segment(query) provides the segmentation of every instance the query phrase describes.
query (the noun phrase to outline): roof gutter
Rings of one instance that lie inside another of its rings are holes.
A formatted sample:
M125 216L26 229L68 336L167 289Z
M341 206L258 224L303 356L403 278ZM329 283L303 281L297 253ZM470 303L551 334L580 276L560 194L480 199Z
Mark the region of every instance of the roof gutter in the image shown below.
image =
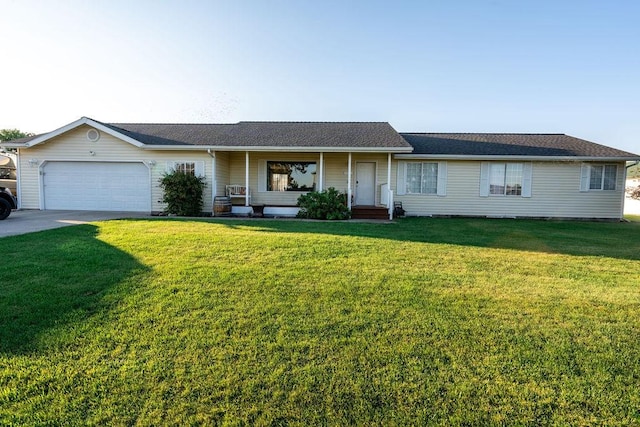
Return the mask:
M310 147L288 146L225 146L203 145L145 145L139 148L151 151L159 150L160 151L228 151L243 152L247 151L258 152L280 152L284 151L293 152L356 152L379 153L411 153L412 147L331 147L314 146Z
M0 146L4 148L21 148L28 147L27 143L18 143L6 142L2 142L1 144L0 142Z
M640 162L640 156L630 157L607 157L585 156L537 156L515 155L454 155L432 154L395 154L393 158L400 159L438 159L449 160L472 161L486 161L503 160L507 161L511 160L536 161L557 161L561 162L584 161L612 161L616 162L625 161L633 161Z

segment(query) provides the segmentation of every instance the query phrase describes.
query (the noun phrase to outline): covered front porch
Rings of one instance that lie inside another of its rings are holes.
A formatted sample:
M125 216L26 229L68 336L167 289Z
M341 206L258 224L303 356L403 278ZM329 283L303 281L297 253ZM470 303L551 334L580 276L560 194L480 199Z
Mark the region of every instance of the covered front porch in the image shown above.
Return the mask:
M393 192L390 184L393 171L392 153L360 152L294 152L218 151L211 154L214 181L212 187L212 201L221 196L230 197L233 215L252 215L255 206L263 207L265 216L295 216L298 210L296 206L299 195L312 191L321 191L331 187L346 194L348 208L355 212L360 208L368 208L380 218L380 211L384 212L386 218L391 218L393 211Z

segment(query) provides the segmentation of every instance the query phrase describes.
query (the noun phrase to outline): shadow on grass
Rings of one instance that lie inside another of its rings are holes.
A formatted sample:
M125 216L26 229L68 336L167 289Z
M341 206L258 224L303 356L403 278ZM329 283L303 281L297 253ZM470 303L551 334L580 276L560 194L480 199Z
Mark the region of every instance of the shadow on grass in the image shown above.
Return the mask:
M585 256L599 256L631 260L640 260L640 223L636 222L625 223L565 221L520 220L472 218L403 218L391 223L369 223L349 221L342 222L262 219L258 220L236 219L176 219L181 220L215 222L230 228L241 227L253 228L259 232L304 233L314 233L386 239L397 241L417 242L506 249Z
M4 247L2 277L0 288L0 353L28 353L38 349L42 338L51 330L86 320L104 310L109 304L107 296L115 287L120 286L129 278L147 269L129 255L97 239L97 227L92 225L81 225L43 232L4 238L2 242ZM46 240L42 239L46 232Z

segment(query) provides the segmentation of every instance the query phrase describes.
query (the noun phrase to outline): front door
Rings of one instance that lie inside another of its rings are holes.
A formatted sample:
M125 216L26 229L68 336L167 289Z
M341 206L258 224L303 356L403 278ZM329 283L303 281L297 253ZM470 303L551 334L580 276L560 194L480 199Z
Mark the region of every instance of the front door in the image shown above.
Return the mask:
M355 201L355 205L371 206L375 205L375 186L376 166L376 162L356 162L356 182Z

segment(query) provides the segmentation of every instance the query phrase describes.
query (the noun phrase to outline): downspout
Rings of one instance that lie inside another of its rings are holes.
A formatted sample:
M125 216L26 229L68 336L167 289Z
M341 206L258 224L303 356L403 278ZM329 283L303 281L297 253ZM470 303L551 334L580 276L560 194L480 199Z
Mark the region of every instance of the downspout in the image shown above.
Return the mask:
M46 210L44 194L44 172L42 168L46 162L46 160L40 163L36 163L38 170L39 192L39 202L40 210Z
M21 183L22 182L21 177L21 169L22 171L20 157L21 159L20 153L20 149L17 149L16 162L15 160L16 172L16 176L17 180L16 185L17 209L21 209L22 192Z
M151 213L155 212L153 210L153 204L154 206L153 199L154 199L153 194L153 168L156 164L156 161L152 159L153 160L143 161L143 164L148 168L149 178L149 187L151 191L150 190L149 198L150 206L149 204L150 211Z

